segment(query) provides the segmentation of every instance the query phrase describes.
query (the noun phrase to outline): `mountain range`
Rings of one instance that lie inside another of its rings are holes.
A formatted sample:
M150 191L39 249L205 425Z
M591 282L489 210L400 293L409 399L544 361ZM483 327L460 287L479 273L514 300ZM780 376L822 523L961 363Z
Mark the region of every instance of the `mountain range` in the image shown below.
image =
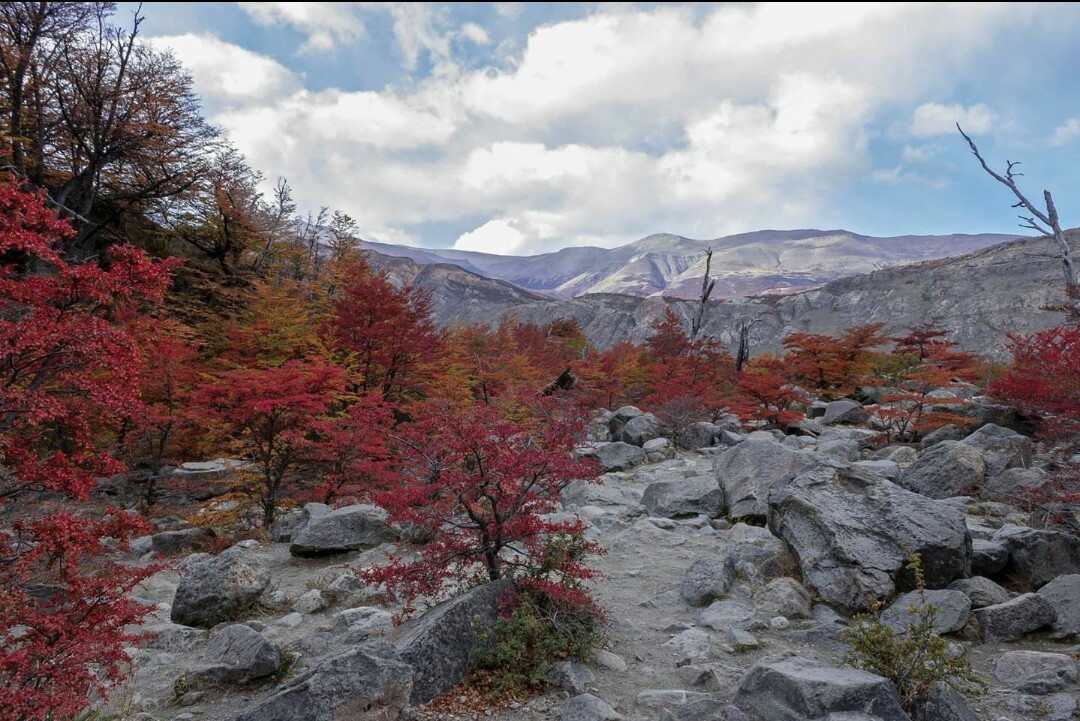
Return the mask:
M694 298L699 294L707 249L713 250L711 277L717 281L713 299L763 294L781 294L811 288L838 278L919 261L959 255L1018 237L999 234L873 237L842 230L765 230L708 240L697 240L670 234L656 234L616 248L570 247L555 252L529 256L508 256L449 249L431 249L362 242L364 248L385 255L408 258L422 265L449 263L482 276L512 283L521 288L556 298L569 298L598 293Z
M945 327L962 347L1005 359L1008 333L1024 333L1062 323L1062 316L1042 308L1062 301L1061 263L1050 238L1018 238L957 256L892 267L829 281L819 287L783 295L770 294L722 299L710 304L702 331L733 346L740 323L749 323L754 352L776 351L782 338L792 332L836 333L851 325L881 321L893 332L931 319ZM461 322L494 325L508 312L525 322L545 322L558 318L576 318L595 347L604 348L623 340L639 342L651 335L651 323L670 306L689 324L694 301L656 296L643 297L622 293L594 293L572 298L558 298L485 276L451 263L421 263L407 257L386 255L374 250L368 255L375 266L387 270L394 283L415 285L431 292L434 316L441 325ZM1080 251L1080 230L1067 232L1075 253Z

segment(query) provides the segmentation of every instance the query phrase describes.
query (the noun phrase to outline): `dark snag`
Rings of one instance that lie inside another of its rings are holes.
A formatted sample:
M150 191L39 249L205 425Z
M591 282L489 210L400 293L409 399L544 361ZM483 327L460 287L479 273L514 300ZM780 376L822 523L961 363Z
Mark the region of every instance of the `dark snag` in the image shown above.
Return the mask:
M690 341L694 342L697 338L702 326L707 303L714 289L715 281L710 279L711 260L713 252L710 247L706 252L706 264L701 293L699 299L699 304L691 325Z
M568 366L562 373L536 394L539 396L549 396L561 391L566 391L570 390L575 386L577 379Z

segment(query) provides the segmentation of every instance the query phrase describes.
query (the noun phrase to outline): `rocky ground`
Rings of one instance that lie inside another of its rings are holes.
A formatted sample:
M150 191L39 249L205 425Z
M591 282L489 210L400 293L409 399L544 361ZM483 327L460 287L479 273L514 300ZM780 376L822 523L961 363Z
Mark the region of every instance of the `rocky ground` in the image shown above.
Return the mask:
M594 563L604 573L593 588L609 617L605 646L586 666L571 664L562 669L562 690L482 714L494 718L580 721L610 719L906 719L889 685L873 675L845 669L842 629L873 598L896 596L912 589L903 567L911 553L921 552L932 604L942 609L938 620L955 653L966 652L990 691L964 699L942 692L918 719L1042 719L1064 721L1080 717L1077 655L1080 630L1080 538L1062 530L1029 528L1030 515L996 499L1046 479L1036 467L1045 460L1029 438L994 423L972 433L945 431L920 447L881 446L858 403L840 402L814 411L798 437L766 432L743 434L729 424L696 426L679 451L656 434L653 420L628 409L600 418L588 449L608 470L597 485L573 484L562 495L563 511L576 513L607 552ZM475 624L494 615L493 594L482 590L396 629L376 593L356 581L346 568L378 562L384 551L408 552L383 524L379 508L359 506L335 510L313 505L285 520L276 543L243 542L217 556L190 555L145 582L138 595L158 608L141 632L153 634L135 653L135 676L112 699L111 707L128 718L169 720L388 719L404 714L430 715L422 703L462 673ZM198 543L198 529L159 534L135 544L142 564ZM913 596L905 596L882 615L885 622L903 629Z

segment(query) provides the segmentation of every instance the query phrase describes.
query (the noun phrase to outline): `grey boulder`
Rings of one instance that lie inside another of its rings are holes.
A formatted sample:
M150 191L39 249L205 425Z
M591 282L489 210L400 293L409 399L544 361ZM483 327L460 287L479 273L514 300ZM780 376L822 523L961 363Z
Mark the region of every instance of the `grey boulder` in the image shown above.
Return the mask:
M973 538L972 543L972 573L979 576L993 576L998 574L1007 564L1009 560L1009 550L1002 541Z
M628 470L645 462L646 456L645 451L640 447L621 442L612 442L610 443L600 443L583 449L579 452L583 457L596 459L603 472Z
M821 420L822 425L829 425L841 423L850 424L864 423L869 420L869 414L861 404L849 399L840 399L827 404Z
M815 661L795 656L761 661L754 665L743 678L733 701L734 705L770 721L800 721L848 718L864 721L910 721L891 683L884 678L861 670L827 666Z
M723 490L728 515L733 519L766 517L769 494L784 485L800 472L818 462L809 454L786 447L769 438L751 438L719 454L714 461L714 468L718 483Z
M964 439L967 434L964 430L954 424L949 423L932 431L922 438L919 443L919 447L924 450L944 441L958 441Z
M555 664L549 675L549 681L554 685L571 694L580 694L585 692L587 684L592 683L595 679L595 674L586 666L578 660L568 659Z
M970 616L972 604L968 596L958 590L937 590L913 591L898 596L882 613L880 619L882 624L902 635L906 634L910 625L919 623L928 606L933 609L933 629L938 634L954 633L964 627Z
M204 681L220 685L229 684L243 684L272 675L278 668L281 658L278 648L260 633L242 624L232 624L216 631L207 647L199 664L187 672L189 682Z
M1038 468L1017 468L1007 469L989 479L983 490L983 496L992 499L1000 499L1004 502L1023 500L1025 496L1043 488L1049 483L1049 478L1046 472Z
M976 448L958 441L943 441L922 452L914 463L904 471L898 483L907 489L935 499L943 499L979 491L985 478L986 468L982 453Z
M641 502L652 515L670 518L688 515L705 515L713 517L721 515L724 504L724 493L713 478L705 476L698 476L685 479L655 482L646 487Z
M631 406L624 406L612 412L609 418L609 429L612 437L615 438L625 425L634 418L642 416L643 412L638 408Z
M1003 603L976 609L973 614L978 622L984 642L1014 641L1031 632L1053 624L1057 618L1054 609L1046 599L1035 593L1027 593Z
M914 580L905 567L914 553L920 553L927 587L942 588L956 578L970 575L971 541L964 520L963 510L953 505L936 502L870 474L819 467L798 477L771 497L769 505L769 530L784 541L801 568L804 585L827 603L853 611L867 609L873 600L914 588Z
M322 660L316 666L285 685L269 697L255 704L236 717L234 721L374 721L392 721L400 716L402 709L408 704L412 685L413 668L398 659L393 648L382 642L361 645Z
M1009 687L1025 693L1040 695L1052 693L1062 690L1065 686L1075 683L1078 678L1077 662L1069 655L1025 650L1007 652L998 658L995 665L995 676L997 680Z
M997 475L1010 468L1030 468L1034 447L1031 439L1012 430L991 423L983 426L963 440L963 443L977 449L982 453L986 466L987 474L992 477Z
M769 616L783 616L789 619L801 619L810 618L812 613L812 600L808 591L797 580L787 577L780 577L772 580L760 591L754 595L754 601L756 606Z
M706 606L714 600L723 597L733 585L736 575L735 561L728 555L696 559L685 573L681 589L682 596L690 606Z
M641 447L646 441L659 437L661 433L661 425L659 419L651 413L645 413L630 419L614 436L614 440Z
M916 700L912 713L912 721L981 721L967 705L962 695L946 683L940 682L932 687L929 692Z
M1009 552L1009 560L1002 571L1007 575L1023 582L1036 589L1062 575L1080 574L1080 537L1063 531L1036 529L1007 524L995 533L993 540L1003 543Z
M493 628L499 615L500 599L513 588L509 581L503 580L479 586L440 604L397 629L391 638L402 660L411 665L414 670L410 702L425 703L447 691L459 682L472 667L476 650L495 639L484 635L483 630Z
M623 717L614 710L611 706L601 699L591 694L584 693L569 700L560 712L560 721L622 721Z
M248 556L243 548L235 546L217 555L186 562L174 599L171 611L171 621L182 625L209 628L224 621L234 620L254 607L260 596L270 583L270 573L262 564Z
M377 506L362 503L341 508L311 518L307 524L296 533L290 545L290 553L297 556L315 556L339 553L376 546L396 538L396 534L387 525L388 512Z
M726 429L709 422L698 422L692 424L678 435L678 447L687 450L693 450L713 446L720 435Z
M152 550L158 553L167 554L174 554L184 552L192 552L204 549L216 537L216 533L210 528L198 527L172 531L167 531L155 534L150 538Z
M1056 621L1053 627L1052 638L1059 639L1072 639L1080 637L1080 574L1069 574L1057 578L1039 589L1038 594L1046 600L1054 610L1056 615Z
M1010 593L991 579L980 576L976 576L965 579L959 579L950 584L948 588L963 593L969 598L972 608L982 608L988 606L1005 603L1011 599Z

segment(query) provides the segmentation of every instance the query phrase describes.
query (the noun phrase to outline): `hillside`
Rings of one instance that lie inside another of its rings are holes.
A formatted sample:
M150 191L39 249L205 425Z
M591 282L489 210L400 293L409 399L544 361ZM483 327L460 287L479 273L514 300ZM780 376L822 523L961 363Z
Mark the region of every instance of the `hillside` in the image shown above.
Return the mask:
M707 318L705 331L732 344L734 327L744 319L754 320L751 335L756 350L776 350L782 337L796 331L832 333L854 324L880 321L896 329L934 318L952 331L952 337L967 349L1003 356L1007 332L1022 333L1056 324L1061 316L1039 309L1060 299L1060 267L1047 238L1027 238L999 244L954 258L933 260L835 280L818 288L791 295L728 299L715 303ZM423 266L407 260L372 254L375 264L389 268L398 280L417 284L432 291L438 321L443 325L457 321L494 325L508 310L524 321L541 322L561 317L575 317L597 347L607 347L620 340L641 341L649 335L650 324L669 303L687 319L693 302L613 293L591 294L569 299L552 299L448 265ZM1070 231L1071 242L1080 249L1080 231Z
M597 293L618 293L639 296L661 295L690 298L697 295L704 270L704 251L713 248L712 276L717 279L715 299L769 293L786 293L815 287L834 279L913 262L963 254L1017 237L997 234L929 236L871 237L840 230L765 230L708 240L695 240L672 234L655 234L618 248L573 247L534 256L506 256L446 249L424 249L365 242L364 248L386 255L408 258L422 265L449 263L482 276L507 281L520 287L554 297L568 298Z

